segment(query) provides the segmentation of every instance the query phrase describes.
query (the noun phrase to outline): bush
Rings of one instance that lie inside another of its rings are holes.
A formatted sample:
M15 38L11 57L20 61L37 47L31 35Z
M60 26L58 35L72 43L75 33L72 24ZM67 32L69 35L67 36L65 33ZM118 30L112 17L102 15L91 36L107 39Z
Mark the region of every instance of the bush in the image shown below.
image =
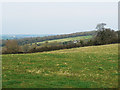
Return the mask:
M27 44L22 46L22 51L24 52L28 52L30 48L31 47Z

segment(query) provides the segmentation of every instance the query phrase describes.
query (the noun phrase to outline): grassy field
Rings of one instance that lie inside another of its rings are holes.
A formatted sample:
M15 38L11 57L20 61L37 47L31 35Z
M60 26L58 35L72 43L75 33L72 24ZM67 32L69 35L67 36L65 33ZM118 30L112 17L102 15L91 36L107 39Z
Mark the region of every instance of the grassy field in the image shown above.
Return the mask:
M81 36L68 38L61 39L53 40L48 40L49 43L56 42L63 42L76 40L80 40L89 39L93 37L94 36L91 35L87 36ZM41 44L47 42L45 41L41 42L37 42L38 44L41 43ZM34 43L33 42L33 44L34 44Z
M118 87L118 71L117 73L118 65L118 44L111 44L109 45L96 46L84 47L76 48L53 51L37 53L29 54L14 54L2 55L3 71L3 88L114 88Z

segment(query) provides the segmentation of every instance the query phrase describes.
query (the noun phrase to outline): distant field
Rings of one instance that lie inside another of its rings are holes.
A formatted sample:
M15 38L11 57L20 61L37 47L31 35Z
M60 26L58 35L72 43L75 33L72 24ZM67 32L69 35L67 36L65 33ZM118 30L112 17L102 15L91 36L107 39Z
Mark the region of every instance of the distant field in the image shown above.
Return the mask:
M119 75L117 71L118 67L118 44L112 44L108 45L96 46L84 47L76 48L53 51L37 53L29 54L16 54L2 55L3 77L3 88L117 88L118 86L118 75Z
M49 43L54 42L62 42L75 40L82 40L92 38L92 35L88 35L90 36L81 36L68 38L60 39L54 40L50 40L48 41ZM38 44L41 43L45 43L45 41L41 42L37 42Z

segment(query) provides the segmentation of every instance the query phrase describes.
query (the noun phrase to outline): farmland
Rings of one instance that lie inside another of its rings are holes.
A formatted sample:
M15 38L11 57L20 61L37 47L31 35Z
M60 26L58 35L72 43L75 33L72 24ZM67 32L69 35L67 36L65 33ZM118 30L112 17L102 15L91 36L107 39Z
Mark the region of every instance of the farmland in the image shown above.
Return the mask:
M29 54L12 54L2 55L2 61L3 77L3 88L117 88L118 86L118 71L117 73L118 67L118 44L108 44L110 45L93 46L76 48L59 50L46 52L42 52Z
M63 42L75 40L82 40L89 39L93 37L92 35L87 35L89 36L81 36L68 38L61 39L51 40L47 41L50 43L55 42ZM42 43L40 44L47 42L45 41L41 42L37 42L38 44Z

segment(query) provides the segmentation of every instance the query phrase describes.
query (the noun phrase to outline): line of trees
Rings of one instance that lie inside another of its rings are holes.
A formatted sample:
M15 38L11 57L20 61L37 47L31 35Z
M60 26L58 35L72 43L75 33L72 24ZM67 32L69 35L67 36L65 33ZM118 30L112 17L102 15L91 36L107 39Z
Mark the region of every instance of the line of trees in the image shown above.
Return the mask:
M95 34L93 38L86 41L84 40L80 40L76 43L72 42L73 41L69 42L71 41L65 43L64 41L62 44L58 43L57 45L57 43L53 43L53 45L51 44L50 46L49 42L46 41L43 45L39 46L36 45L30 46L27 44L20 46L18 44L16 40L9 40L7 41L3 50L3 54L14 53L31 53L38 52L49 51L63 49L73 48L80 47L88 46L99 45L110 44L115 43L119 43L119 39L120 40L118 36L119 33L120 35L120 31L115 32L114 30L109 29L105 29L101 31L98 31L96 34L96 36Z

